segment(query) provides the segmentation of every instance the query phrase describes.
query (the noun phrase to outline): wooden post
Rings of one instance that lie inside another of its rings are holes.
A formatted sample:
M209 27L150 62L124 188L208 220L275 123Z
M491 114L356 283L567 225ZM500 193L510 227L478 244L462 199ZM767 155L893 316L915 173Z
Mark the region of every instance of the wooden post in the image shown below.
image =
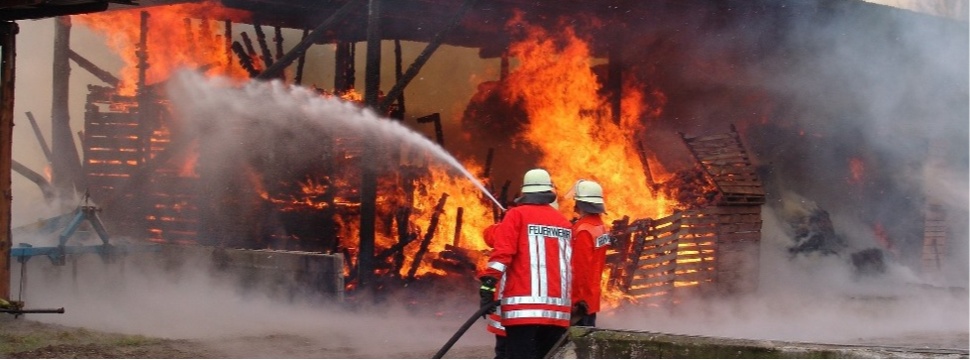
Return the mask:
M449 195L447 193L443 193L436 206L427 230L409 270L406 281L409 282L414 280L417 270L423 258L427 251L434 236L440 217L444 210L444 206Z
M254 59L257 55L254 46L250 37L247 32L241 32L240 35L244 45L247 55Z
M377 172L375 167L379 154L378 143L374 142L371 146L365 146L361 158L361 183L360 194L361 198L359 236L360 240L358 266L358 283L361 288L369 287L373 275L375 242L376 198L377 200ZM380 20L381 10L381 0L368 0L368 11L367 44L364 99L366 105L376 110L378 105L378 93L380 84L381 36ZM364 141L369 141L370 135L366 135Z
M335 45L334 82L333 87L335 92L339 94L344 94L354 87L355 78L354 77L354 57L352 53L353 44L348 42L338 41Z
M488 180L490 176L490 172L494 155L494 148L489 148L487 154L485 164L483 171L480 175L481 178Z
M612 115L612 119L615 124L619 124L621 117L622 83L622 71L623 67L622 56L622 50L625 45L622 42L621 38L618 34L609 44L608 56L609 56L608 68L607 85L611 95Z
M70 127L69 100L69 89L70 67L69 58L71 21L69 17L60 17L55 19L55 31L53 55L52 86L51 130L52 162L51 171L52 183L62 196L71 196L79 183L81 173L80 160L73 137L73 132Z
M228 68L232 63L232 57L233 49L232 51L233 43L233 39L232 22L227 19L224 22L224 36L225 48L226 64Z
M463 207L457 207L456 219L455 232L454 239L452 245L455 247L460 247L461 233L462 225L463 211L464 213Z
M388 93L384 100L380 103L380 107L375 109L381 113L385 112L391 103L403 92L406 87L441 44L445 35L450 34L455 27L460 23L465 14L477 0L464 0L459 10L453 17L449 23L434 36L419 56L414 61L403 75ZM373 2L377 0L370 0Z
M258 23L254 23L253 26L257 37L257 41L260 48L261 54L262 59L264 64L264 68L271 66L274 61L272 54L267 42L266 35L262 29L261 25Z
M231 50L236 54L239 59L240 64L249 74L251 78L258 76L259 73L256 69L249 54L247 54L241 43L235 40L232 44Z
M0 22L0 46L3 50L0 54L0 191L2 195L0 202L0 299L10 299L10 251L12 242L10 228L12 212L11 208L12 198L11 181L12 147L15 71L16 35L19 31L18 25L14 22Z
M395 81L400 81L403 75L402 58L402 48L401 44L400 39L395 39L394 41L395 51ZM404 92L401 92L397 99L397 103L398 107L394 118L398 120L403 120L405 112L405 97Z
M280 26L275 26L274 29L275 56L275 60L280 59L283 55L283 43L284 39L282 35L282 31ZM305 33L304 36L305 38Z
M305 51L299 57L297 65L296 75L295 75L294 83L301 86L302 82L305 60ZM304 28L301 40L306 38L308 34L309 30ZM282 55L276 59L279 61Z
M336 22L349 14L362 0L349 0L339 9L323 22L299 43L271 66L264 70L257 78L260 79L266 79L273 78L281 74L283 70L304 53L314 42L327 35L328 29Z

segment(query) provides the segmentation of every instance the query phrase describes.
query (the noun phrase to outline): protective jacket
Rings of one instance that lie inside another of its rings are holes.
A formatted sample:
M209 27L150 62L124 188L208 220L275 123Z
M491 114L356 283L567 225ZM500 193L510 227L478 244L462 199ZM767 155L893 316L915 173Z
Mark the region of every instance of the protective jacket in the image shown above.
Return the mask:
M525 204L508 209L501 223L492 225L485 230L485 238L494 245L487 268L479 275L503 279L499 292L501 296L501 317L503 326L526 325L550 325L568 327L571 307L570 292L571 225L562 214L547 204Z
M572 227L573 238L572 243L573 250L572 263L573 275L571 296L574 304L584 300L588 307L588 314L594 314L600 311L601 285L602 275L605 264L606 251L609 243L609 236L606 231L606 227L599 214L587 214L575 222Z
M501 305L495 307L495 312L488 314L486 319L487 323L486 327L487 331L499 336L506 336L506 332L504 327L501 323ZM505 278L503 275L499 280L496 290L494 300L501 300L501 293L505 283ZM490 247L494 247L493 238L485 237L485 243Z

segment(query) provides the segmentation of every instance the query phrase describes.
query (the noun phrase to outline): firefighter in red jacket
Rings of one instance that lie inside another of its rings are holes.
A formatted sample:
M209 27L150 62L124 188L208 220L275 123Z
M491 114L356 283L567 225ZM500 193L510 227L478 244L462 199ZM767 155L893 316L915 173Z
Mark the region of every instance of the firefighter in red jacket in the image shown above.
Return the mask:
M549 173L542 169L532 169L523 176L522 196L516 200L517 206L506 211L502 221L485 229L485 238L492 243L494 248L489 258L488 266L479 274L481 302L492 299L492 292L499 292L501 299L501 323L506 332L506 353L509 358L543 358L564 333L569 325L571 307L570 292L571 224L552 204L557 199Z
M495 359L507 359L506 346L506 332L501 323L501 306L496 306L494 310L485 317L487 322L486 327L487 331L494 334L496 339L494 350L495 350ZM481 302L481 306L485 306L488 301L497 300L501 300L499 291L483 289ZM493 239L489 237L485 237L486 246L493 247Z
M575 185L572 191L575 202L575 210L579 217L573 224L572 229L573 238L572 243L573 250L572 263L572 287L573 315L580 317L572 321L573 325L595 327L596 314L600 311L601 282L605 261L607 247L610 243L610 238L601 216L605 211L605 206L602 187L597 182L586 180L579 180Z

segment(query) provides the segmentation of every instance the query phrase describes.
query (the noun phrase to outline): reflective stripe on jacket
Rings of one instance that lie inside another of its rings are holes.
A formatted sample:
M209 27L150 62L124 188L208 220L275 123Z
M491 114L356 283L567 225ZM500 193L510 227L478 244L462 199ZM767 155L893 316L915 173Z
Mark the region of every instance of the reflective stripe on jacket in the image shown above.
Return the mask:
M500 336L506 336L505 327L501 323L502 306L496 306L495 311L487 316L487 325L486 327L487 331ZM496 300L501 300L501 293L505 285L505 276L503 275L499 282L494 298Z
M546 204L538 205L526 204L507 210L502 222L491 226L485 230L486 242L494 244L488 265L480 275L498 278L505 276L504 287L501 291L501 317L503 326L518 325L551 325L568 327L571 307L570 297L571 233L571 225L560 212Z
M604 269L607 246L606 241L602 241L602 237L608 235L604 224L599 214L589 214L576 221L573 227L572 287L571 297L574 304L584 300L588 307L588 313L593 314L599 312L600 306L602 273Z

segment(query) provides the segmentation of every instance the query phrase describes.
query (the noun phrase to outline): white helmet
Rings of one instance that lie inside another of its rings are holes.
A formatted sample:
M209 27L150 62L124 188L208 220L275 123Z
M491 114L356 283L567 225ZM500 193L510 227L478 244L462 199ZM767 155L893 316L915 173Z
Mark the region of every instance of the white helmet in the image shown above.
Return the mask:
M521 191L523 194L528 193L533 193L551 191L553 190L553 185L549 173L543 169L533 169L526 172L523 178L522 190Z
M594 181L588 180L580 180L575 184L573 198L577 201L595 204L604 204L603 193L602 187Z

